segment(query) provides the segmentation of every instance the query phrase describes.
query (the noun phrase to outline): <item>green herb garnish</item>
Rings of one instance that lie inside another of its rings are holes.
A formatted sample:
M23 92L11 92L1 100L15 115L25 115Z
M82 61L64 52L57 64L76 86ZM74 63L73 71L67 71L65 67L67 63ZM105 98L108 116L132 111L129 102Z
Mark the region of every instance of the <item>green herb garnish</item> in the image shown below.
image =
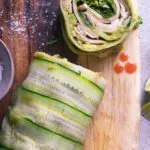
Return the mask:
M59 41L56 39L53 40L50 40L48 43L48 45L51 45Z
M114 16L116 13L116 3L115 5L114 0L81 0L79 1L83 2L87 4L93 9L104 17L104 18L108 18Z

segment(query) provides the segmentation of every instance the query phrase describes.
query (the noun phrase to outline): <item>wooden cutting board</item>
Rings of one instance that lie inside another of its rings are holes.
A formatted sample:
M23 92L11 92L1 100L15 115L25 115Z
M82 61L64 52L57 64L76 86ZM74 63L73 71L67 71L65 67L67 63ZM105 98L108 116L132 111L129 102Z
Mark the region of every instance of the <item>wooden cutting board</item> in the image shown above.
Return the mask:
M0 26L3 31L2 39L3 39L9 48L13 56L15 64L15 72L14 84L10 92L0 104L0 118L2 119L4 115L7 111L7 107L13 93L16 88L26 76L28 72L29 65L31 61L33 52L37 50L41 50L48 53L53 54L58 53L68 58L73 62L77 61L80 64L95 71L99 71L103 72L107 80L107 86L105 94L104 99L98 110L95 115L94 120L88 132L85 147L86 150L138 150L139 136L140 114L140 61L139 38L139 34L138 30L132 32L124 44L124 49L128 52L130 59L136 62L138 66L138 69L136 73L132 75L125 73L118 75L113 70L114 63L118 62L118 55L111 56L107 58L102 60L98 58L90 56L82 56L78 57L69 51L62 38L60 30L59 15L59 1L57 0L0 0ZM58 38L58 42L52 46L47 44L49 39L53 39L56 37ZM135 4L136 6L136 0L134 0Z

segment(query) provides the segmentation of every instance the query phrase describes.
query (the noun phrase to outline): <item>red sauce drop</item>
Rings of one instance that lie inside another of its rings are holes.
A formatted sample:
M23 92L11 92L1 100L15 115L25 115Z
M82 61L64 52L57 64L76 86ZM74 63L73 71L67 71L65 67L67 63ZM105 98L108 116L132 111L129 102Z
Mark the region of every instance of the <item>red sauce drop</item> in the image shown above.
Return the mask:
M120 73L122 73L124 69L124 65L121 63L117 63L116 65L115 63L114 70L115 72L119 74Z
M132 74L132 73L136 72L137 68L137 67L136 63L132 62L128 62L125 66L125 71L128 73Z
M122 52L119 57L122 62L123 62L127 61L129 57L127 53L128 52Z

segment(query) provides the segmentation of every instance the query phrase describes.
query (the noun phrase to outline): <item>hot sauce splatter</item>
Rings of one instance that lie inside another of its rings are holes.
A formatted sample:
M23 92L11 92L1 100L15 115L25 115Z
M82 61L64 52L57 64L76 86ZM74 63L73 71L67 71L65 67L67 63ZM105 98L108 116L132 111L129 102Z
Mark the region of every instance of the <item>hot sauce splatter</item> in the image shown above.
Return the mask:
M114 68L115 72L119 74L123 72L124 68L124 65L122 63L118 63L116 64L115 64Z
M122 52L119 57L122 62L123 62L127 61L129 57L127 53L128 52Z
M125 70L126 72L131 74L136 72L137 68L137 67L136 63L132 62L128 62L125 66Z
M126 72L130 74L132 74L136 72L137 68L137 67L136 63L129 61L128 61L129 57L127 52L122 52L119 56L119 63L116 63L114 67L114 71L119 74L123 72L125 69L125 73ZM127 60L128 62L126 64L125 63Z

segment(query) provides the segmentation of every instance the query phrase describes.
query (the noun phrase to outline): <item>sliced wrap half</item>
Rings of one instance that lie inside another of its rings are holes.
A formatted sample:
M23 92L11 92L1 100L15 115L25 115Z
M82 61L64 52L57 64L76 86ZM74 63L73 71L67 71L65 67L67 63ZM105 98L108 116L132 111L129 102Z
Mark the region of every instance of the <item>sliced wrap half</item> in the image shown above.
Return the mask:
M128 35L130 31L137 27L142 21L138 15L136 7L133 0L129 0L60 0L60 4L62 16L61 18L62 26L62 30L64 38L67 44L72 51L78 54L88 54L95 55L99 57L105 57L111 54L120 50L121 49L121 45L124 40Z

